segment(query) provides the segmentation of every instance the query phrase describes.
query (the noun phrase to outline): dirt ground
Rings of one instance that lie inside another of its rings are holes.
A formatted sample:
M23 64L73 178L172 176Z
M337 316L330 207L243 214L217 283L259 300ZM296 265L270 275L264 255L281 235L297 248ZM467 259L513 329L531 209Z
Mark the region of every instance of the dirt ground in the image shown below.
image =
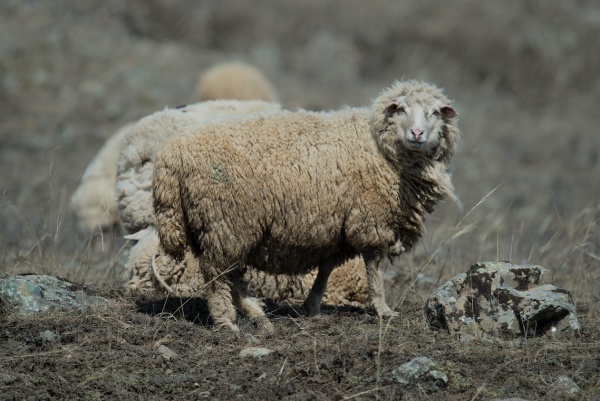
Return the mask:
M51 274L84 283L113 301L112 308L24 317L0 312L0 398L5 399L451 399L600 399L600 140L597 119L600 96L600 6L593 0L479 2L475 0L400 2L380 0L266 0L244 1L138 0L6 1L0 2L0 272ZM370 311L327 307L319 318L305 318L294 314L294 303L268 306L277 334L265 339L246 321L241 321L242 337L212 328L204 300L130 297L121 291L124 241L120 236L106 237L103 255L89 251L89 238L80 238L68 203L83 170L105 140L121 126L163 108L190 102L199 73L216 63L232 59L248 61L261 69L274 83L286 108L332 109L347 105L365 105L395 79L422 79L443 87L459 111L462 140L453 164L454 183L464 209L446 201L428 218L426 235L410 254L404 255L394 266L400 274L387 294L400 316L389 323L379 321ZM538 264L548 269L546 281L571 292L584 328L580 336L569 341L530 339L497 343L481 340L463 343L446 334L429 331L422 312L430 291L477 261L506 260ZM428 385L407 387L393 381L392 370L419 355L438 361L450 378L448 386L433 391ZM551 385L564 374L582 389L570 397ZM274 352L258 359L239 357L240 350L250 346L267 348ZM43 340L39 333L48 329L58 335L54 341ZM414 285L419 272L431 280L424 285ZM177 355L161 353L162 344Z

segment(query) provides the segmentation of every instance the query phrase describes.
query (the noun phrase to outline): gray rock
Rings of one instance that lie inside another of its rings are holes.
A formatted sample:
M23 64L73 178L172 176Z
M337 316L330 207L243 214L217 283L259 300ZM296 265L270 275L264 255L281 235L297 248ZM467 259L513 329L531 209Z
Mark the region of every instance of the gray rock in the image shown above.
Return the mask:
M95 305L103 305L108 304L108 300L94 295L88 295L82 286L51 276L30 274L32 275L0 276L0 303L10 312L19 314L39 312L54 309L62 310L79 309Z
M414 385L418 384L423 388L429 391L434 391L447 385L448 381L448 377L440 368L437 364L427 357L418 357L398 367L392 371L393 378L398 382L404 385Z
M45 331L39 333L40 337L41 337L42 341L47 342L53 342L57 340L57 335L53 332L49 330L45 330Z
M164 359L167 361L177 358L179 355L175 352L173 351L169 348L164 345L160 345L160 346L156 348L155 353L159 355Z
M425 313L431 327L466 336L491 337L510 339L521 337L539 337L545 335L562 338L578 333L581 328L571 296L569 292L548 284L540 285L541 276L546 271L543 267L532 265L516 265L506 262L485 262L473 265L468 272L456 276L444 284L431 295L426 304Z
M568 376L561 375L551 386L552 390L564 394L574 394L580 391L580 387L572 380Z
M245 348L240 351L239 356L243 358L249 357L258 358L269 354L272 353L272 350L266 348L256 347L247 347L249 348Z

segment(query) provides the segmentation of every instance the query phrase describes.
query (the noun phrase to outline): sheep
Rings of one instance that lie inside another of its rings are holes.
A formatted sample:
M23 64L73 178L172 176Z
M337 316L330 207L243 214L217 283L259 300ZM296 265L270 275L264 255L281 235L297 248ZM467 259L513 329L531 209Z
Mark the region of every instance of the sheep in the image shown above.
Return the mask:
M258 116L281 111L281 106L277 103L271 103L262 101L218 100L212 100L172 109L168 108L143 118L132 127L122 141L121 148L117 163L116 183L113 190L120 220L125 231L131 234L150 226L155 226L155 220L152 202L152 189L151 184L154 167L153 160L159 149L186 130L231 118L240 118L246 115Z
M79 185L74 192L71 199L71 207L76 216L79 232L86 236L92 236L96 233L105 233L118 228L119 224L119 218L113 198L117 160L123 139L134 124L130 123L122 127L112 136L108 140L99 151L94 159L89 163L81 177Z
M186 297L206 297L206 284L195 263L193 254L188 251L180 262L160 251L158 235L154 227L149 227L125 237L139 241L131 248L125 268L128 274L126 289L133 293L146 294L162 290L173 296ZM322 303L334 306L349 306L363 308L367 307L367 295L366 272L362 259L357 257L348 261L332 272ZM272 275L260 271L249 269L243 277L249 284L250 293L257 298L266 299L277 302L301 299L306 297L316 276L316 269L304 275Z
M117 172L117 161L120 151L123 146L122 140L135 122L125 125L109 138L86 168L71 199L71 208L75 215L79 231L82 236L92 238L94 247L100 243L94 239L103 237L94 235L121 231L119 216L114 198L114 191ZM195 91L195 101L203 101L218 98L247 100L252 99L270 101L278 98L272 85L262 73L251 66L240 62L218 64L200 76L196 87L205 89Z
M209 310L215 325L237 331L235 306L269 332L274 329L260 306L248 293L243 274L247 266L273 274L304 274L318 265L317 276L302 306L309 317L318 314L329 276L334 268L346 260L359 255L364 259L370 304L380 317L398 315L386 303L378 266L389 250L397 253L410 250L422 234L425 216L445 195L456 200L448 166L459 137L456 113L440 89L424 81L394 82L377 97L370 108L349 108L327 112L281 112L268 117L205 126L171 141L156 155L153 182L153 199L161 250L180 261L191 250L205 283Z
M200 101L223 99L250 100L262 100L272 102L278 101L278 96L274 87L261 71L254 67L244 62L238 61L220 63L201 74L196 90L196 98Z

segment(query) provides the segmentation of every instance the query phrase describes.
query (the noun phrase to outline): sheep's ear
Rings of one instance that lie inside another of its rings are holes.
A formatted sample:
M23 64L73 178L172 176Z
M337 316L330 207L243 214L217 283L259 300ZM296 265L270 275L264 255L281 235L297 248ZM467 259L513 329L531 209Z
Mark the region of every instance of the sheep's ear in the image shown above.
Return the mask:
M150 227L147 227L135 233L127 235L124 235L125 240L126 239L139 241L147 235L155 231L155 229Z
M455 117L459 114L455 111L455 109L449 106L445 106L440 109L440 111L444 119L450 119Z
M391 104L387 106L384 110L384 113L387 118L388 118L395 114L398 109L398 104L396 103L391 103Z

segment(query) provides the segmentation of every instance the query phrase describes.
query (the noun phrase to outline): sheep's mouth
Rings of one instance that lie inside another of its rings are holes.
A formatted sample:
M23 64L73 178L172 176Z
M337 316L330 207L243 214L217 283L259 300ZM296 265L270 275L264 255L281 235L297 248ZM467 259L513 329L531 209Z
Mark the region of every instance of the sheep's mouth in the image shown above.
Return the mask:
M425 145L426 142L422 141L414 140L407 140L408 145L411 149L418 150L422 149Z

